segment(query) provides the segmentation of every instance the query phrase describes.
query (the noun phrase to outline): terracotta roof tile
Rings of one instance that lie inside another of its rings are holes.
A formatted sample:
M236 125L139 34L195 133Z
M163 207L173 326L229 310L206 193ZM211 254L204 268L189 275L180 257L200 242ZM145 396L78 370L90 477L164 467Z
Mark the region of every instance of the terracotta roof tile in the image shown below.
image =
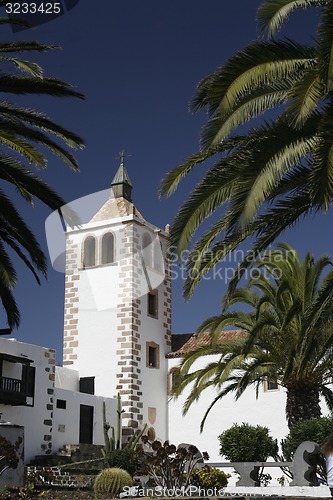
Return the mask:
M173 334L171 337L171 351L172 353L177 351L181 349L184 345L193 335L193 333L189 333L185 334Z
M177 358L182 356L197 349L197 348L209 345L211 336L209 332L205 332L201 334L188 334L178 335L186 342L184 343L178 342L178 339L173 339L179 336L177 335L172 335L172 343L173 351L166 355L167 358ZM219 342L236 340L240 338L244 338L247 334L246 330L236 329L238 330L223 330L220 334L219 338ZM179 343L181 344L179 347Z

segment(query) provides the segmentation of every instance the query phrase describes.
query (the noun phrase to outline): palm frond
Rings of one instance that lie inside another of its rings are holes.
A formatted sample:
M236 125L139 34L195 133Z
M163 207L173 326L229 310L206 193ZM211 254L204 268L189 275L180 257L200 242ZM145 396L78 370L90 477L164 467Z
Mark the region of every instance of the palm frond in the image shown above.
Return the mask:
M285 114L290 120L291 124L298 129L304 126L305 122L310 118L317 109L324 94L324 88L323 83L318 72L318 68L313 68L304 73L303 79L300 79L293 85L288 94L288 105Z
M33 94L45 94L57 97L76 97L84 100L84 95L74 90L72 86L65 82L58 79L50 78L35 78L27 76L15 76L2 73L4 74L0 74L0 92L12 93L20 95Z
M266 34L270 37L274 36L281 27L284 22L288 19L290 14L297 9L301 8L304 9L311 7L318 7L327 5L330 0L265 0L259 7L257 13L257 19L260 32Z

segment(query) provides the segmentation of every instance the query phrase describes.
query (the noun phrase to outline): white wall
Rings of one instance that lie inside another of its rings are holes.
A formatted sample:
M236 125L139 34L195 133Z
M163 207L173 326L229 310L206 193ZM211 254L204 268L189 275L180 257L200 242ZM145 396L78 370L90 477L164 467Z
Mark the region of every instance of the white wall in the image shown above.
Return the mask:
M79 371L65 367L56 366L55 375L55 387L60 389L64 389L74 391L79 391Z
M279 387L279 390L264 392L263 387L259 392L258 400L256 398L255 389L249 388L236 402L232 393L225 396L213 407L206 420L203 432L200 434L200 424L205 413L211 403L218 393L216 389L210 388L203 391L198 401L193 403L186 415L182 417L182 408L190 391L188 388L177 400L169 399L169 440L176 445L182 442L192 443L197 446L200 451L207 451L211 461L221 462L226 460L219 455L219 445L218 436L225 430L229 428L235 423L240 424L244 422L255 426L259 425L269 427L270 435L279 442L289 433L285 414L286 392L285 388ZM193 370L206 366L209 362L216 361L220 356L203 356L194 363ZM179 359L168 359L169 369L180 364ZM322 415L329 415L326 405L322 400L321 405Z
M0 352L20 357L24 356L34 361L31 365L36 368L35 390L34 407L20 406L15 406L0 404L0 410L3 420L19 425L24 426L25 430L24 434L25 444L25 460L28 461L36 455L49 454L52 452L52 421L53 403L55 360L55 350L49 349L9 339L0 338ZM22 365L15 362L16 372L21 370Z
M102 410L103 400L106 404L106 419L111 426L116 426L117 416L117 401L114 399L99 397L92 395L56 388L54 396L55 398L55 404L53 438L54 449L57 450L61 448L66 444L79 444L79 438L80 405L86 405L94 407L93 440L93 444L100 445L104 445L104 440L102 418ZM56 399L66 400L66 409L62 409L56 408Z
M200 451L207 451L210 457L210 461L225 461L219 454L219 445L218 436L226 429L230 427L235 423L248 423L252 425L261 425L269 428L271 436L279 441L288 434L288 429L285 416L285 391L282 387L277 391L259 392L259 396L256 400L255 390L251 388L245 391L238 401L234 400L234 395L229 394L215 404L206 420L203 432L200 434L200 423L207 409L218 393L214 388L204 390L197 403L193 403L186 416L182 416L183 405L190 390L186 390L178 400L169 400L169 438L172 443L177 444L183 442L192 443L197 446ZM208 363L219 358L219 356L206 356L197 361L193 366L193 370L203 367ZM169 369L179 364L179 359L169 359Z
M117 318L119 299L120 268L118 262L121 257L119 253L119 240L124 229L123 224L118 221L111 223L104 222L84 224L84 231L70 232L70 237L73 241L73 246L77 247L76 272L79 278L76 282L78 288L77 295L78 300L76 304L78 308L77 316L78 322L78 345L73 349L78 358L73 360L71 367L80 371L80 377L95 376L95 394L101 396L114 397L117 393L116 386L118 369L116 359L116 351L119 347L117 340L118 335L117 328L121 321ZM115 238L115 263L82 270L82 243L88 235L96 236L96 258L101 254L101 236L111 230Z
M158 319L148 317L147 294L149 290L141 262L141 246L143 233L150 233L153 240L157 238L156 228L145 222L136 220L134 216L95 222L83 225L81 231L68 231L68 238L72 241L68 257L75 275L75 286L72 291L76 299L69 324L66 331L70 339L66 345L72 352L70 366L78 370L81 377L95 376L95 394L101 396L113 397L121 390L123 406L129 411L123 417L125 425L133 425L132 420L140 416L139 427L146 423L155 429L156 435L165 441L167 437L168 422L166 394L167 376L167 363L164 355L171 349L166 344L165 336L167 319L165 313L166 287L163 274L146 267L151 287L156 288L159 284L158 311ZM100 255L101 236L108 231L112 231L115 239L115 260L114 264L82 269L82 243L87 236L95 236L97 246L96 255ZM158 369L146 367L146 344L149 340L160 345L160 366ZM148 422L148 407L157 409L156 422ZM165 257L166 243L163 235L161 243ZM135 299L139 299L140 306L135 310ZM140 387L134 390L131 385ZM141 349L135 347L139 343ZM133 355L134 350L140 351ZM122 385L122 379L127 381ZM69 333L73 327L73 334Z
M26 464L37 455L49 455L56 452L65 444L79 444L80 404L94 406L93 444L104 444L102 421L102 404L105 399L107 412L107 419L112 426L116 426L116 418L117 400L95 396L70 390L74 388L78 389L79 381L79 374L76 370L72 370L67 368L55 367L55 350L7 339L0 339L0 352L20 357L24 356L34 361L31 365L36 367L35 394L35 403L33 407L21 406L15 406L0 404L0 412L3 420L19 425L24 426L25 456ZM66 400L66 409L57 408L57 399ZM20 363L13 365L21 367Z
M162 284L158 289L158 319L147 316L147 296L141 297L141 324L139 328L141 345L141 360L140 364L143 396L142 395L144 423L148 423L148 427L153 427L156 432L156 437L164 441L168 438L168 418L167 395L167 377L168 365L165 355L170 349L166 347L164 336L165 328L163 327L164 315L164 308L163 304L164 300L164 285ZM146 342L154 342L159 344L160 355L159 359L160 365L158 369L146 366ZM156 421L152 424L148 419L148 407L156 408Z

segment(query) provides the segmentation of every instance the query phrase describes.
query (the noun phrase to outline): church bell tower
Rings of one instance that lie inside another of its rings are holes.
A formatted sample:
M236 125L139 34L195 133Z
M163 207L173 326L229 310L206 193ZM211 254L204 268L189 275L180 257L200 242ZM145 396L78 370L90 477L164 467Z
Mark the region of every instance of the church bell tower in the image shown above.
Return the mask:
M111 183L110 196L88 223L73 229L68 228L66 235L66 267L63 364L79 371L80 378L97 396L114 397L120 392L123 406L123 435L130 434L147 423L150 436L165 440L168 434L167 391L167 361L165 356L171 349L171 287L170 272L167 257L167 233L146 221L132 202L132 185L124 164L124 154L121 153L119 167Z

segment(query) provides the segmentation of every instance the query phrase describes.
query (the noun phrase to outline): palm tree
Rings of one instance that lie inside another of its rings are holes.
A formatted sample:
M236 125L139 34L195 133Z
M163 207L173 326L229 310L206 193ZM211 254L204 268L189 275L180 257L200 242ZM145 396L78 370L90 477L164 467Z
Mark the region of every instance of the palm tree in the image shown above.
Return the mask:
M217 157L217 161L190 195L178 212L172 228L170 241L180 254L189 247L194 233L207 217L216 212L221 216L199 240L190 255L188 266L188 277L185 284L185 295L190 296L200 279L221 259L245 240L254 236L254 255L263 250L286 228L304 216L319 210L327 212L333 197L333 60L331 53L333 38L333 0L266 0L258 10L258 19L261 30L269 36L271 40L252 43L233 57L223 66L200 82L191 106L195 112L203 108L208 110L209 118L201 136L201 150L167 175L162 184L162 195L166 197L173 193L181 180L197 165L212 157ZM288 40L272 38L292 10L316 6L320 8L320 18L315 41L311 47ZM278 106L278 118L239 135L235 131L240 125Z
M245 288L237 288L227 302L225 310L221 315L213 317L204 322L198 331L199 336L210 331L210 342L184 356L174 391L174 396L179 396L187 386L191 384L191 391L184 405L185 414L193 402L197 400L205 389L212 386L218 388L218 394L205 413L201 426L201 430L212 407L228 393L234 393L237 400L249 386L255 386L258 393L261 384L266 380L273 380L286 389L287 396L286 407L286 415L289 427L301 420L321 415L319 400L323 395L329 409L333 410L333 392L329 385L333 382L333 270L327 268L333 266L333 260L324 256L315 261L312 255L307 254L304 260L300 261L298 253L286 244L282 244L272 251L266 251L260 260L256 261L251 268L252 277ZM249 334L238 336L236 340L226 341L223 329L232 325L244 329ZM196 370L192 368L196 360L209 354L219 354L220 358L209 363L203 368ZM233 309L234 305L239 303L248 306L249 312L243 312Z
M39 199L53 210L59 209L66 202L36 174L26 164L38 169L44 169L47 165L47 157L41 148L45 148L59 157L74 170L78 170L77 162L67 148L83 148L83 140L77 135L51 120L41 112L13 104L3 97L0 101L0 177L2 184L0 191L0 297L7 316L8 325L12 328L19 325L19 311L12 292L17 278L11 256L13 252L21 259L32 272L38 282L40 281L39 275L46 275L46 259L34 235L16 209L13 201L6 193L6 183L14 185L17 191L32 206L35 199ZM44 77L42 69L38 64L22 59L14 54L47 51L57 48L34 42L17 42L0 42L0 61L4 68L0 75L0 92L4 93L25 95L40 94L59 97L84 97L69 84L57 79ZM9 21L1 18L0 24ZM0 1L0 8L7 2ZM23 22L12 19L8 22ZM9 72L10 64L13 65L13 70Z

